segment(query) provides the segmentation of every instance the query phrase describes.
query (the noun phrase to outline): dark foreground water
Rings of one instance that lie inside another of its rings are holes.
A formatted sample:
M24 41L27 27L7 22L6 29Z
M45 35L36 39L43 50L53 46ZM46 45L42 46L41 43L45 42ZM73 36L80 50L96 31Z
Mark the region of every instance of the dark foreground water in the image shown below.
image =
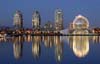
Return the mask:
M64 37L60 36L36 36L32 37L30 36L26 36L22 37L20 36L18 37L4 38L0 38L0 64L100 64L100 40L99 36L62 36Z

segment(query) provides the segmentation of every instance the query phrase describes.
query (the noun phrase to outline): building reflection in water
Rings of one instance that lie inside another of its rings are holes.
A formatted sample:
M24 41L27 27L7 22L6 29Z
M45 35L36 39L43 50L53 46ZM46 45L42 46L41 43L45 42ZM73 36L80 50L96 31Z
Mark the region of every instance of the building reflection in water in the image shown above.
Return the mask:
M93 36L93 42L96 43L100 43L100 36Z
M27 35L26 37L25 35L25 42L31 42L32 40L32 36L31 35Z
M0 38L0 42L6 42L6 39L4 38Z
M54 36L43 36L43 40L45 47L49 48L53 46L54 40Z
M72 46L74 54L78 57L80 58L84 57L88 54L89 50L89 40L88 36L73 36L73 46ZM86 34L89 32L85 30L86 31L76 31L73 33L77 34L81 34L79 33Z
M52 48L53 47L54 52L55 56L54 56L57 62L60 62L63 58L63 47L64 49L63 43L64 45L62 38L61 40L61 36L25 36L25 38L21 36L17 37L13 37L10 39L13 43L13 52L15 59L20 59L22 57L23 43L24 42L31 42L32 40L32 54L35 59L39 59L41 54L41 44L44 44L44 45L46 48ZM89 50L89 41L90 37L91 37L92 41L95 42L100 42L100 37L98 36L69 36L65 39L69 38L68 39L68 41L70 46L73 51L73 52L75 55L76 56L79 58L82 58L86 56L87 54L88 56ZM72 33L77 34L88 34L88 31L86 30L78 30L80 31L76 30ZM49 50L47 49L49 52L50 49ZM41 42L43 41L43 43ZM7 41L8 43L8 40Z
M41 51L41 44L40 46L41 42L41 36L35 36L33 37L32 38L32 53L34 58L37 59L40 57Z
M16 59L20 59L22 55L23 45L24 38L21 36L17 37L13 37L13 50L14 56Z
M60 36L56 36L54 37L55 49L55 56L57 61L60 62L62 60L63 56L63 42L61 40Z

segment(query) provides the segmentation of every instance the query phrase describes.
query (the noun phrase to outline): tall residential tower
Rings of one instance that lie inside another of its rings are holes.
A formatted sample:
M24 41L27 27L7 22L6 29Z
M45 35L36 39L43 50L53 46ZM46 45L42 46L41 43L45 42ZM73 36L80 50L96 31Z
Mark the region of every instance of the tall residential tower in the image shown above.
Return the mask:
M38 11L34 11L32 18L32 27L35 29L40 29L41 21L40 13Z
M14 20L13 24L15 28L19 29L23 28L23 17L21 11L17 10L15 14L14 15L14 19L12 20Z
M58 31L63 29L63 14L61 9L57 9L55 12L55 29Z

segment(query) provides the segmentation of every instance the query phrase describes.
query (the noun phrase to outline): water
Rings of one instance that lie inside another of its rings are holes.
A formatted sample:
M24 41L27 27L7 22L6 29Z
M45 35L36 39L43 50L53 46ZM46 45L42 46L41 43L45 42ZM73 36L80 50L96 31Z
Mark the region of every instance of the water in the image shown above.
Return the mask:
M23 36L25 37L20 36L18 37L4 38L0 38L0 64L100 64L100 37L98 36L32 36L34 37L30 36Z

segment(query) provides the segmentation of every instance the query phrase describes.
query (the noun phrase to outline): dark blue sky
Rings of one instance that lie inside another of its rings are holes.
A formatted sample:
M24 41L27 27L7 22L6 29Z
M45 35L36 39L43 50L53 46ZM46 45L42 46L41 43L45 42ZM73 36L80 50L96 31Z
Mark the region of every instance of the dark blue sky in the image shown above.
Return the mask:
M35 9L39 11L41 15L42 20L42 24L44 24L44 22L47 22L49 20L53 22L54 22L54 13L55 9L59 8L63 10L64 18L64 25L67 26L68 26L69 23L73 21L74 17L79 14L83 14L81 15L88 17L89 20L92 27L93 25L95 26L99 26L100 22L100 0L0 0L0 25L3 25L12 26L13 20L13 16L16 10L21 10L21 11L23 14L24 22L24 26L29 27L31 27L31 22L32 14L34 10Z

